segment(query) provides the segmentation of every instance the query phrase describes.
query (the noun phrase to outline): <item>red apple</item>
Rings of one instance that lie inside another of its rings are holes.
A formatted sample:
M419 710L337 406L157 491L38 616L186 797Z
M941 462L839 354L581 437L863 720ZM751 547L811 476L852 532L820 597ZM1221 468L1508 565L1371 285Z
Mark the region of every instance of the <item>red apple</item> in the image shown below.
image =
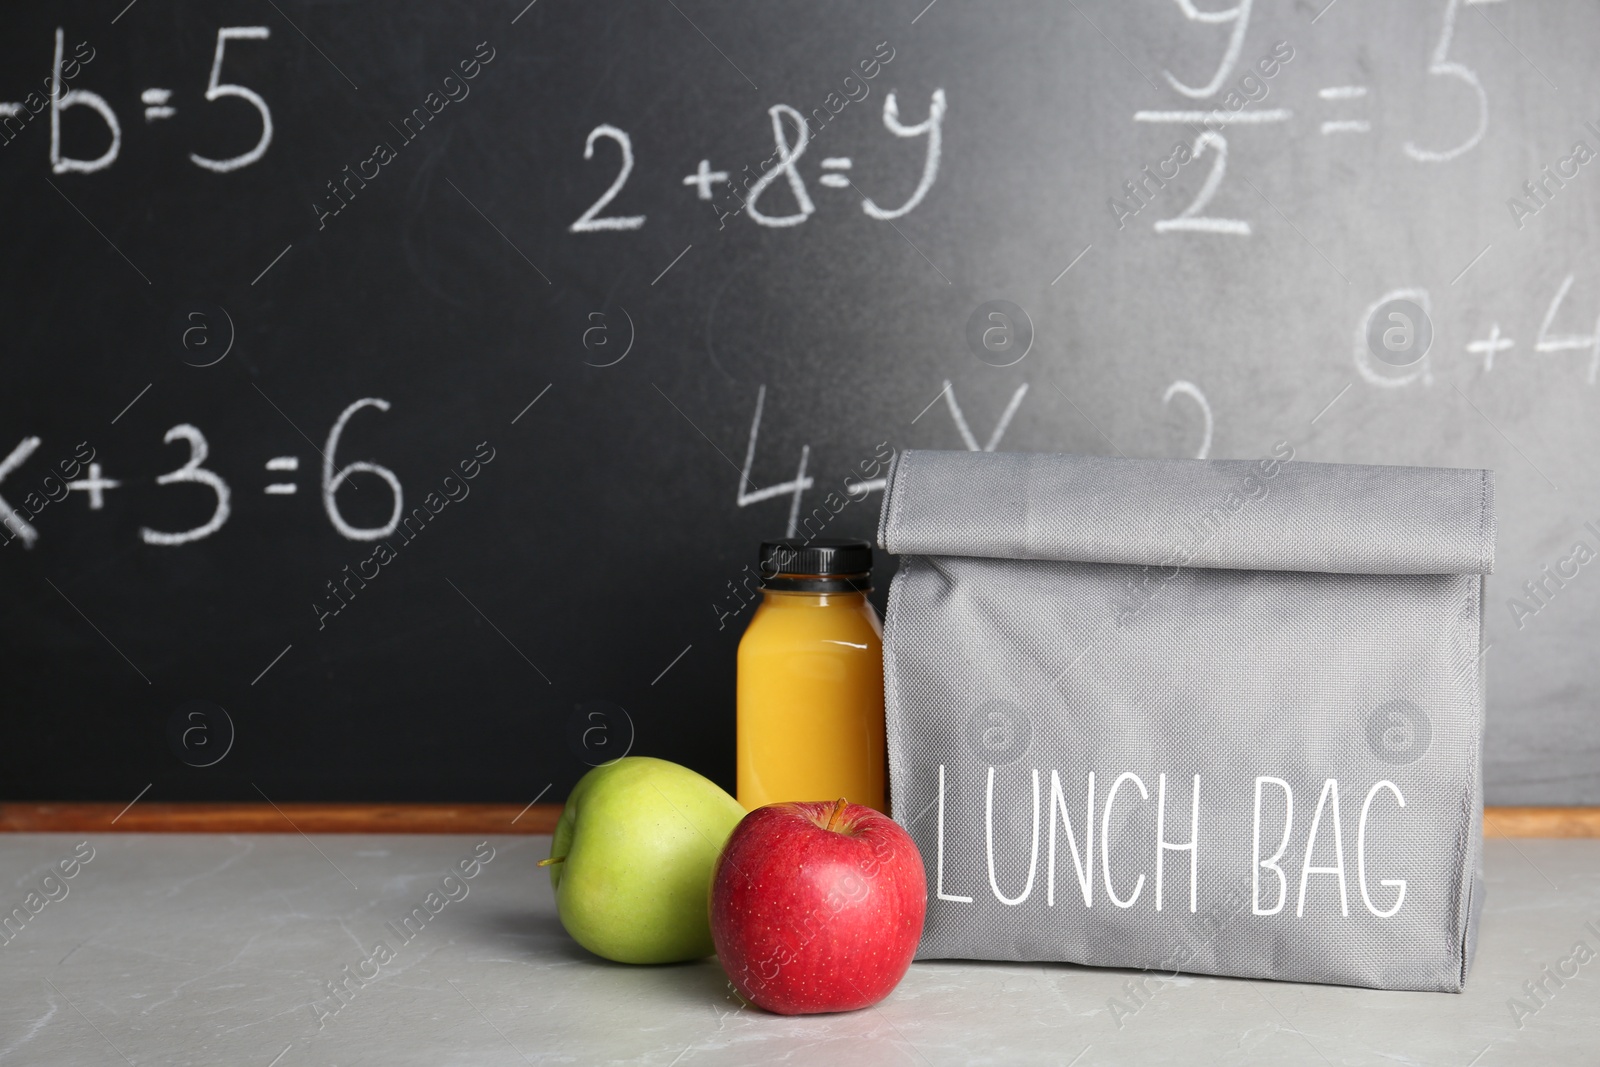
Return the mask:
M878 1003L896 987L910 966L922 932L926 905L924 865L913 841L902 827L876 810L841 800L835 802L780 803L759 808L746 815L734 830L720 856L712 879L711 928L718 957L742 997L772 1012L789 1015L854 1010Z

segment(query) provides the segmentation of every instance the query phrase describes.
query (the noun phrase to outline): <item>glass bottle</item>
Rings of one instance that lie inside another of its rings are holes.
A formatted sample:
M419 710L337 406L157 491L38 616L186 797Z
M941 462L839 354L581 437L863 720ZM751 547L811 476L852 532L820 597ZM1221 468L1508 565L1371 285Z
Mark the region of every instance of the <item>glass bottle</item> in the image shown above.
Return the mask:
M762 599L741 638L737 659L737 798L748 809L775 802L845 799L887 813L885 732L881 622L869 600L872 547L863 541L787 539L761 544Z

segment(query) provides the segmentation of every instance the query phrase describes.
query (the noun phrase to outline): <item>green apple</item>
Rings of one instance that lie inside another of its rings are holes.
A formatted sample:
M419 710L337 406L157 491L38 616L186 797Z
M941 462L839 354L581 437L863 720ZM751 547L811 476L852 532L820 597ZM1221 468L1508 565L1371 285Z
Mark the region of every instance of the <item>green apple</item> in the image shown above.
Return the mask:
M626 757L590 770L572 789L555 830L550 857L540 865L549 866L560 920L571 936L592 953L618 962L644 964L699 959L715 951L709 925L709 889L715 864L731 832L747 812L733 797L704 777L680 765L650 757Z

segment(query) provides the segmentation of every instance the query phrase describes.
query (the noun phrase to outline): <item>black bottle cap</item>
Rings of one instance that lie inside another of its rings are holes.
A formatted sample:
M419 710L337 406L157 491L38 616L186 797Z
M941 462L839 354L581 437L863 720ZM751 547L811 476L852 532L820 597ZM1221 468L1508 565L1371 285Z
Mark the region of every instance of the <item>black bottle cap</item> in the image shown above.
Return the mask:
M870 574L873 558L872 546L866 541L826 539L806 540L791 538L764 542L760 546L759 567L763 588L785 591L818 592L870 591Z

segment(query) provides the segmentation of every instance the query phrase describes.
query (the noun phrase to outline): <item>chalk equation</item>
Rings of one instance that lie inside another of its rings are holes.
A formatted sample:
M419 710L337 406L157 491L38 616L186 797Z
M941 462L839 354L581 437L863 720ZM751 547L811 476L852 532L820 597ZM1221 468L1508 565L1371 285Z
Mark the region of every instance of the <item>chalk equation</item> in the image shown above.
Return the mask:
M791 479L758 488L752 479L766 398L766 386L758 387L755 407L736 496L736 504L740 508L771 499L789 496L790 505L786 537L817 536L809 526L810 518L838 513L848 502L865 499L868 494L885 489L887 479L867 469L885 466L893 453L892 449L876 457L876 463L863 466L860 476L847 477L839 486L843 493L829 491L824 499L829 512L818 509L803 524L801 515L803 495L816 485L815 477L809 473L810 444L802 444L796 471ZM1016 389L986 442L980 447L955 397L952 383L946 379L940 393L928 407L943 397L966 447L972 451L993 451L997 448L1029 388L1025 382Z
M351 541L375 541L391 535L399 524L403 508L403 492L399 478L390 468L363 459L335 467L340 440L353 416L367 407L386 413L392 405L385 399L368 397L357 400L342 410L320 451L322 461L318 487L327 517L338 534ZM80 444L72 457L62 461L33 488L22 491L15 505L0 495L0 521L5 533L0 548L19 540L30 549L40 537L33 521L50 503L62 503L74 493L82 493L89 511L102 511L107 493L124 487L125 481L108 476L88 442ZM193 424L183 422L166 430L163 443L184 445L188 456L181 465L154 478L156 486L195 485L210 491L213 510L203 523L177 531L140 526L140 538L146 545L174 547L202 540L220 531L232 515L233 488L221 475L207 467L211 448L203 432ZM387 485L392 501L390 517L380 526L358 527L342 515L336 494L357 473L371 474ZM297 495L300 480L288 477L300 472L299 456L283 455L267 459L263 467L270 478L260 491L270 497ZM21 470L42 442L38 436L24 437L0 463L0 493L11 492L6 480L15 476L14 486L27 474Z
M1201 28L1228 26L1222 54L1208 79L1195 85L1164 68L1162 74L1169 86L1188 101L1204 101L1209 106L1137 110L1132 117L1136 123L1182 126L1195 136L1174 144L1169 155L1123 183L1119 194L1107 200L1119 230L1154 201L1186 164L1208 155L1211 167L1192 201L1176 214L1155 220L1153 230L1160 234L1187 233L1241 237L1253 235L1251 220L1209 214L1208 208L1226 177L1229 143L1225 128L1266 126L1291 123L1296 113L1289 107L1255 107L1271 95L1272 82L1295 57L1295 47L1289 41L1277 41L1252 64L1240 64L1254 0L1240 0L1234 7L1213 11L1198 9L1191 0L1174 0L1185 19ZM1471 127L1454 140L1405 139L1399 147L1404 156L1418 163L1440 164L1462 157L1483 141L1489 127L1489 98L1477 71L1451 57L1459 8L1504 1L1500 0L1446 0L1439 31L1426 68L1427 76L1442 80L1437 91L1453 90L1472 111ZM1371 87L1360 84L1336 84L1317 88L1316 95L1324 114L1317 131L1326 138L1371 134L1370 105Z
M32 117L48 110L50 117L50 163L54 174L100 172L110 167L121 154L123 128L118 113L101 93L69 85L81 72L82 66L94 58L93 48L85 55L81 44L70 57L64 53L64 27L55 30L54 60L45 95L35 90L19 101L0 101L0 127L8 144ZM215 158L194 151L188 156L193 164L216 173L227 173L253 164L265 155L273 139L273 122L270 107L260 94L245 86L220 80L229 41L265 41L271 37L268 26L230 26L217 29L212 65L203 98L208 103L231 97L245 101L257 112L260 130L256 144L248 150L232 157ZM75 108L84 108L98 117L105 130L106 148L96 157L69 156L62 145L61 122L63 114ZM171 88L149 87L139 94L146 125L169 120L177 114Z
M1186 133L1157 162L1146 165L1106 201L1119 229L1152 205L1188 163L1205 160L1207 172L1187 204L1170 204L1151 224L1155 233L1251 237L1252 219L1213 209L1228 180L1230 141L1250 129L1291 123L1297 112L1287 106L1261 106L1273 92L1273 83L1296 58L1296 46L1284 39L1271 44L1251 63L1244 53L1255 0L1238 0L1232 7L1206 11L1190 0L1174 0L1183 19L1196 29L1193 53L1160 74L1182 106L1141 108L1132 114L1134 123L1181 127ZM808 110L777 102L766 109L772 134L772 154L739 170L706 157L674 183L716 212L720 228L740 215L765 228L798 227L817 211L814 187L853 193L864 215L883 222L901 218L922 204L938 179L948 101L944 88L932 89L921 120L903 117L901 96L889 90L881 104L881 124L892 138L923 141L921 166L914 189L896 203L881 203L869 179L857 180L855 158L842 152L814 158L813 139L846 107L870 96L871 82L896 56L886 40L843 79L842 88ZM94 55L84 44L68 55L59 26L47 92L32 91L21 101L0 101L0 139L10 142L32 116L49 112L51 129L50 158L53 173L94 173L110 167L120 155L124 128L119 113L102 93L71 84ZM1440 132L1411 131L1398 146L1406 159L1436 165L1458 159L1482 143L1490 124L1489 95L1478 72L1454 54L1460 8L1507 0L1446 0L1424 66L1428 92L1457 103L1462 119ZM624 233L644 229L651 215L628 202L637 161L631 133L621 125L603 121L588 131L580 153L586 172L602 180L587 207L564 227L571 234ZM250 106L258 140L246 152L219 158L196 150L189 153L191 163L221 175L262 160L275 138L272 110L260 91L224 78L229 45L271 40L268 26L219 26L202 99L208 104L232 98ZM1373 86L1342 83L1316 87L1317 130L1323 138L1370 135ZM94 114L105 131L101 154L74 156L62 145L61 116L74 108ZM181 111L173 88L151 86L138 93L145 125L173 120ZM1221 54L1213 61L1206 53L1221 31ZM780 185L787 194L783 208L772 205ZM338 212L319 209L319 219Z
M814 121L790 105L778 103L768 109L775 148L774 155L760 165L760 173L752 176L747 165L739 182L726 170L715 170L709 159L700 159L696 171L682 178L680 185L694 189L697 200L713 202L721 229L729 218L743 216L766 228L788 228L804 223L817 209L799 164L810 146ZM829 156L819 160L817 182L825 188L855 191L864 215L885 222L905 216L923 202L937 179L942 143L942 130L947 104L943 89L932 90L927 115L921 122L908 123L901 120L897 95L891 91L883 101L882 124L896 139L924 138L925 151L918 184L900 204L882 206L849 177L855 163L849 156ZM628 232L644 228L647 214L604 214L622 192L636 166L630 134L607 122L592 129L586 139L582 159L595 160L597 144L612 142L620 156L617 173L601 195L567 228L570 233ZM785 182L795 209L783 213L762 204L764 196L781 180ZM722 188L730 197L718 202L713 191Z
M1383 388L1402 388L1419 382L1425 386L1433 383L1433 359L1439 348L1435 345L1432 294L1424 287L1406 287L1389 290L1366 307L1357 327L1354 360L1358 372L1367 383ZM1593 387L1600 379L1600 316L1595 319L1587 331L1571 332L1570 320L1584 313L1567 308L1568 297L1578 276L1569 272L1555 288L1535 328L1531 352L1541 357L1573 352L1584 383ZM1491 317L1480 335L1467 340L1461 350L1471 357L1480 357L1485 375L1506 364L1508 354L1518 348L1517 339L1503 332L1500 319Z

